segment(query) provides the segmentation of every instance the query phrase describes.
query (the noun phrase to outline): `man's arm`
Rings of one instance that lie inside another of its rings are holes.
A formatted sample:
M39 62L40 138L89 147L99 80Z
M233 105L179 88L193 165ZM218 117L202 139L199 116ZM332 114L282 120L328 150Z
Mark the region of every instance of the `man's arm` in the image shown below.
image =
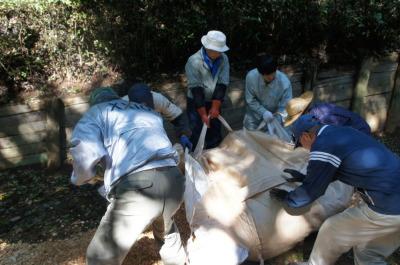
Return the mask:
M82 185L88 183L96 174L96 166L100 160L108 155L103 143L100 126L96 121L96 117L93 116L93 111L85 114L77 124L74 129L71 141L71 146L70 150L73 160L73 171L71 177L71 182L76 185Z
M301 186L290 192L288 194L285 200L289 207L296 208L303 207L308 205L324 194L329 184L334 180L337 169L342 161L339 158L329 153L322 152L316 151L310 152L310 157L309 164L307 170L307 174Z
M153 99L155 111L159 112L163 117L169 121L171 121L175 119L183 113L182 111L178 106L173 103L166 97L160 93L154 92L152 92Z

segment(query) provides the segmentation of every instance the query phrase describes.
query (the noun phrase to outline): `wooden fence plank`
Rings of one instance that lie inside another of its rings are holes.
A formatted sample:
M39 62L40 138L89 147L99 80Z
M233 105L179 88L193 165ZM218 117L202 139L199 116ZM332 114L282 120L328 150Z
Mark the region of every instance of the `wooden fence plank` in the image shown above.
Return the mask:
M44 131L40 131L40 132L28 134L13 136L0 138L0 149L7 148L16 148L21 145L35 143L40 142L44 140L46 136L46 132Z
M15 167L23 166L35 164L44 164L47 160L47 154L45 153L39 153L41 154L26 155L28 156L9 158L11 159L0 159L0 170L2 170Z
M379 60L375 62L374 66L371 70L372 73L387 72L394 72L397 70L397 66L399 61L399 54L395 52L390 54L389 55L379 59Z
M375 73L371 73L368 83L368 89L367 91L368 95L380 94L388 92L391 92L394 86L394 82L396 74L396 72L390 72L386 71L386 72Z
M72 114L71 114L65 117L65 125L63 126L68 127L74 127L75 125L83 115L83 114L78 113L74 113Z
M15 148L15 147L0 149L0 159L8 159L16 157L19 157L32 154L40 153L44 151L45 149L45 145L42 141L37 143L22 145L21 145Z
M314 98L315 102L335 102L347 100L351 99L354 82L355 71L352 69L343 70L333 69L328 70L324 70L319 72L313 89L314 91Z
M33 122L30 123L18 124L13 124L9 126L2 127L0 131L0 137L5 137L17 135L31 134L37 132L42 131L46 129L46 122L43 120L39 121Z
M351 100L349 99L350 100L345 100L341 101L331 102L339 106L343 107L347 109L350 109L351 105Z
M318 72L317 79L321 81L321 80L325 80L327 79L329 80L337 78L348 77L354 77L357 71L355 67L345 67L347 68L339 69L335 68L331 69L323 69Z
M81 96L67 97L62 97L61 99L64 104L65 107L68 107L74 105L88 103L89 101L89 96L85 96L79 95Z
M396 71L398 63L396 62L386 62L384 63L380 62L372 68L371 73L379 73L394 72Z
M12 125L10 126L17 124L33 122L40 121L45 119L45 112L43 111L31 111L33 112L28 112L20 114L13 115L0 117L0 124L7 126ZM2 128L0 128L1 132Z
M25 105L20 104L16 105L11 105L3 107L0 108L0 117L12 115L25 113L35 111L41 110L45 108L45 105L43 101L39 100L40 101L33 101Z
M84 114L89 108L90 107L88 103L80 103L82 104L71 105L65 108L65 115L68 116L72 114Z
M352 94L353 82L351 81L346 77L345 79L344 77L342 82L329 83L317 84L314 88L314 93L315 101L318 102L333 102L347 100L351 98Z

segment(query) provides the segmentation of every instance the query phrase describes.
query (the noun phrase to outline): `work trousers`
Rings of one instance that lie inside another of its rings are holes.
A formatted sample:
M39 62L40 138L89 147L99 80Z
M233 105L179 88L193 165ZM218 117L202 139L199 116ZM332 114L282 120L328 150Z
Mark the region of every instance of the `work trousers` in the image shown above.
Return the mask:
M309 265L329 265L334 264L341 255L353 248L354 256L354 263L357 265L381 265L386 264L385 258L391 255L400 245L400 215L387 215L378 213L369 208L367 204L363 202L359 205L348 209L327 219L323 224L320 229L308 262Z
M183 265L186 259L186 255L180 237L179 232L172 218L180 206L183 199L184 185L185 179L176 167L163 167L130 174L121 178L121 179L111 191L111 202L108 207L93 238L88 247L86 257L88 265L120 265L139 236L150 224L152 224L153 232L155 238L160 247L160 255L162 260L165 265Z
M194 103L193 99L187 98L187 111L189 123L192 133L191 137L190 139L193 145L193 148L195 148L198 142L201 132L203 125L203 121L198 113ZM221 122L216 118L210 120L210 128L207 129L204 149L208 149L216 147L221 143L222 139L221 127ZM211 102L206 101L205 106L208 114L211 107Z

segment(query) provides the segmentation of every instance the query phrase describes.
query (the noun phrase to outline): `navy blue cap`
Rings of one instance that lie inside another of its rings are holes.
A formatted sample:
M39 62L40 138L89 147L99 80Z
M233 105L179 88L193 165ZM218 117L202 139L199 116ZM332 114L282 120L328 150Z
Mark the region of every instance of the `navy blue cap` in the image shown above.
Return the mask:
M292 126L292 130L294 137L295 143L297 144L303 132L306 132L315 126L322 124L311 114L306 114L301 116L297 119Z
M146 84L142 83L136 83L138 84L134 84L129 90L128 93L129 101L134 102L141 104L143 104L149 107L154 109L154 106L153 97L150 89Z

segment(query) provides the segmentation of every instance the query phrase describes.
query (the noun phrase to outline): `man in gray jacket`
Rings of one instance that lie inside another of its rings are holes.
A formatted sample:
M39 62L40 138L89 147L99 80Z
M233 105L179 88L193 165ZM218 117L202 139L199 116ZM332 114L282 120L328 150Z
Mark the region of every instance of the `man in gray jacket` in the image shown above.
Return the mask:
M221 124L217 117L220 115L222 102L223 102L229 81L229 63L228 56L224 53L230 49L226 44L226 38L225 34L219 31L212 30L201 38L202 48L194 54L190 56L185 66L185 71L188 83L187 98L187 112L192 132L191 141L196 146L204 123L209 127L206 134L205 145L205 149L217 147L222 140Z
M265 55L258 58L257 68L256 68L248 72L247 76L246 76L245 89L246 113L244 119L244 127L249 130L256 130L263 120L268 123L277 118L281 125L287 114L285 108L287 103L292 97L292 87L288 77L277 69L277 64L274 58L269 55Z
M156 241L160 244L160 255L164 263L168 265L183 265L186 257L177 228L172 218L182 202L184 189L184 179L177 167L177 154L166 134L161 117L151 109L143 105L123 100L110 88L99 88L92 93L90 99L90 108L75 126L71 140L71 147L70 151L73 158L73 169L71 180L73 184L80 185L91 182L95 176L96 167L99 163L105 168L104 181L107 197L110 203L91 242L88 247L86 257L88 265L120 265L140 234L151 224Z

